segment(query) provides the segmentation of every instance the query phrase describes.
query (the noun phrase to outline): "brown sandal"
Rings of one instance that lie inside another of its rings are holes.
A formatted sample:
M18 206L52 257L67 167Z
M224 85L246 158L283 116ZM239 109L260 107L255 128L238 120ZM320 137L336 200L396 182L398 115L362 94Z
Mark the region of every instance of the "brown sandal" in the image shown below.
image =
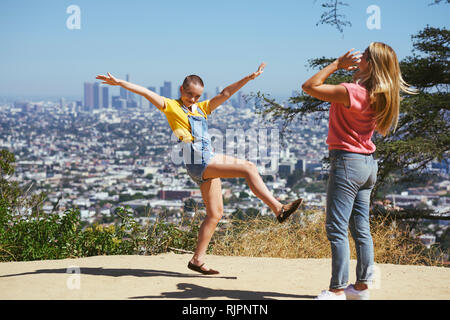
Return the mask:
M207 271L201 269L202 266L206 264L204 263L199 266L195 265L190 262L188 264L188 268L192 270L200 273L206 275L212 275L219 274L219 271L218 271L211 269Z
M302 204L303 200L304 199L300 198L288 204L282 206L282 208L281 213L277 216L277 220L281 223L282 223L292 214L296 211L301 204Z

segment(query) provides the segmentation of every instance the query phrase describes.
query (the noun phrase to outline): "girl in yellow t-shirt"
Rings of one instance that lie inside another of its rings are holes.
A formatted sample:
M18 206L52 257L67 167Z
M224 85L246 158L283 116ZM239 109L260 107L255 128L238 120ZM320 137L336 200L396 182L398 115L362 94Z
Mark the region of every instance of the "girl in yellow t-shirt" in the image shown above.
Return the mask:
M195 75L187 76L180 88L181 97L177 100L169 99L161 96L144 87L113 77L109 72L107 76L100 75L96 78L110 85L118 85L144 97L165 114L171 128L175 134L184 144L183 155L186 168L189 175L199 186L206 209L207 215L200 228L198 238L197 247L193 256L188 265L189 269L205 274L216 274L220 272L206 267L204 262L207 248L216 227L223 214L223 204L221 184L220 178L245 178L250 188L255 195L271 208L279 222L284 222L291 214L295 212L302 202L301 198L284 205L279 202L266 187L254 164L248 161L221 154L215 154L212 149L206 120L207 116L226 101L243 86L263 73L265 67L264 63L259 66L257 71L228 86L219 94L210 100L199 102L204 86L202 79Z

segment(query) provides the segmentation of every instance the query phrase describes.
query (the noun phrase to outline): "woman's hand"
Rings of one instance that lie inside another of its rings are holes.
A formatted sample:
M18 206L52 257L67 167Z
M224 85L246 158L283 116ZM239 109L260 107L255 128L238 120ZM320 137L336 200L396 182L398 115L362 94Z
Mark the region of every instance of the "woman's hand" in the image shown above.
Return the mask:
M352 49L336 60L338 69L344 69L349 71L357 69L360 62L361 62L361 56L360 51L352 52L356 49Z
M119 80L114 77L108 72L108 76L99 75L95 78L104 81L102 84L106 84L110 85L115 86L120 84Z
M266 65L266 63L262 63L259 67L257 71L251 74L249 77L251 80L255 79L257 77L262 74L264 69Z
M342 85L335 85L325 84L326 79L335 72L340 69L351 70L358 68L361 56L353 49L348 52L318 72L304 83L302 86L303 91L309 95L319 100L333 103L341 103L345 106L350 106L350 98L347 89Z

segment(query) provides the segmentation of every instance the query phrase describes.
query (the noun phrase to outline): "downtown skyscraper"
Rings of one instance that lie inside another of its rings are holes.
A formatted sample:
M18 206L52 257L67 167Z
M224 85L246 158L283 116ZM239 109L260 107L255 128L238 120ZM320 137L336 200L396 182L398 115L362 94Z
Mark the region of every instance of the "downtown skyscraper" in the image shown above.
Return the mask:
M109 106L109 88L97 82L97 83L94 84L94 109L108 108Z
M172 93L171 82L169 81L164 81L164 83L162 87L160 87L160 95L167 98L172 98Z
M92 83L84 82L84 106L85 110L90 110L104 108L109 108L109 88L97 82L96 83Z
M84 107L86 110L90 110L94 108L94 83L90 83L86 82L84 84Z

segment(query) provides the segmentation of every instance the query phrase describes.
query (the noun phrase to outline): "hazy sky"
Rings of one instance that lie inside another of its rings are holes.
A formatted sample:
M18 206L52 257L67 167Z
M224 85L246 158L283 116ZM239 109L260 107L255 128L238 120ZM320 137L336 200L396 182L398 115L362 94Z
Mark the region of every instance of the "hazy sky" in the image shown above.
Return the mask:
M225 86L256 70L260 62L267 62L267 67L262 76L244 88L243 92L260 91L276 96L290 96L313 71L306 69L307 59L324 56L335 57L354 47L363 51L371 41L381 41L390 44L402 59L412 51L411 36L426 26L448 27L449 5L428 6L433 0L342 0L351 6L341 9L353 26L345 28L343 35L329 25L316 25L323 11L320 0L238 0L217 1L195 0L190 1L116 0L0 0L0 96L82 96L84 81L94 82L97 74L111 73L122 79L129 73L132 81L140 85L160 87L164 81L172 81L173 94L186 75L196 73L204 79L206 92L214 93L217 86ZM365 24L370 16L365 10L371 5L377 5L381 10L381 30L369 30ZM80 29L69 30L66 23L70 15L66 11L71 4L80 7ZM118 87L110 92L115 95Z

